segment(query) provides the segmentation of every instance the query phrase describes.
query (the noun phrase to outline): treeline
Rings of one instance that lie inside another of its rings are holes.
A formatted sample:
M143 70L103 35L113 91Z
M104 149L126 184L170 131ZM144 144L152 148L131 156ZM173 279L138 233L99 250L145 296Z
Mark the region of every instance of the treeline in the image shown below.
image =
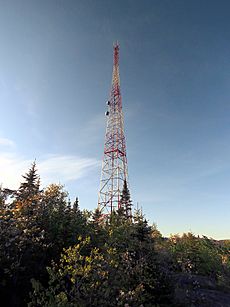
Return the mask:
M222 302L222 306L230 306L230 241L220 242L204 237L200 238L190 233L179 236L172 236L168 239L163 237L155 226L150 226L140 211L136 210L132 219L127 218L127 212L122 209L105 219L99 210L92 212L79 209L78 198L72 205L61 185L52 184L41 191L40 182L35 163L33 163L27 174L23 175L23 181L16 191L0 188L0 290L1 306L28 306L32 307L57 306L127 306L218 306L215 302ZM126 202L131 204L129 193L126 188L124 198L128 198Z

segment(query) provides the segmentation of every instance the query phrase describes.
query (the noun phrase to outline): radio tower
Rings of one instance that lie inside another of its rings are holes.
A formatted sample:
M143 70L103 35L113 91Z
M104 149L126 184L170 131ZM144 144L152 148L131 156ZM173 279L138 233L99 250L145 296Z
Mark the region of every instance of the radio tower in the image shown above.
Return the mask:
M128 218L132 216L130 199L127 200L127 197L122 197L123 190L128 191L128 176L127 161L124 128L124 121L122 109L122 102L120 88L119 65L119 46L116 42L113 47L114 54L113 57L113 64L112 83L110 97L109 101L107 102L108 110L106 113L107 119L107 123L104 148L104 155L102 165L101 177L99 194L98 205L99 210L105 215L110 215L113 211L117 211L118 209L123 208L125 213Z

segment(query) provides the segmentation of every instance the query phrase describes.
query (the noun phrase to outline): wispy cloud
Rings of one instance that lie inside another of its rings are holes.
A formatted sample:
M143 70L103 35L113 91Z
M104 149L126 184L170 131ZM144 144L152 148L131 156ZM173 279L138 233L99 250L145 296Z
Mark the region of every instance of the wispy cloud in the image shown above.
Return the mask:
M99 165L99 161L92 158L84 158L71 155L67 155L63 156L59 155L50 155L38 163L38 169L42 179L45 184L49 184L51 182L55 182L59 181L63 183L70 181L77 180L86 175L93 169Z
M2 146L13 147L15 144L13 141L7 138L0 137L0 146Z
M21 176L25 171L28 167L32 161L24 159L18 157L14 154L10 153L1 153L0 156L0 184L3 184L4 187L15 188L17 188L20 181Z
M84 158L72 155L49 155L44 157L43 157L37 161L38 170L43 186L52 183L59 182L65 184L70 181L77 180L85 176L92 170L99 165L99 162L93 158ZM25 174L28 169L33 161L34 160L26 159L11 153L0 153L0 183L5 187L17 189L21 180L21 175Z

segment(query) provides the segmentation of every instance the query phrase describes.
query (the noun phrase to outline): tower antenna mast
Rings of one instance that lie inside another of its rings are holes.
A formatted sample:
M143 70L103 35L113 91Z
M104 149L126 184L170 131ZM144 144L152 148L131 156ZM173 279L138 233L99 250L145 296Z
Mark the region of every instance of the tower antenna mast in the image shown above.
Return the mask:
M102 164L100 187L98 201L98 207L101 212L106 215L110 215L114 211L116 211L122 207L123 207L125 213L128 218L132 216L130 200L127 204L121 199L124 186L128 187L128 170L127 163L126 146L124 130L124 120L122 108L122 101L120 87L119 64L119 45L117 41L113 46L113 64L112 83L109 102L108 100L107 105L108 109L106 113L107 119L107 123L104 147L104 154Z

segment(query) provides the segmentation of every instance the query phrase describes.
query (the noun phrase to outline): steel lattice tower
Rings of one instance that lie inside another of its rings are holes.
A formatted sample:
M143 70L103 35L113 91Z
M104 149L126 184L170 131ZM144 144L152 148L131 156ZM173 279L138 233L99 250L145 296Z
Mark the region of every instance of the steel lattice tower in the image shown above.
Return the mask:
M106 113L107 119L107 123L104 148L104 155L103 159L99 194L98 207L103 214L108 215L117 210L121 207L126 205L121 203L121 196L125 181L128 185L128 175L127 160L124 127L124 121L122 109L122 102L120 88L119 63L119 46L116 42L113 47L114 54L113 55L113 64L112 83L109 102L107 102L108 110ZM131 217L131 206L125 208L127 217Z

